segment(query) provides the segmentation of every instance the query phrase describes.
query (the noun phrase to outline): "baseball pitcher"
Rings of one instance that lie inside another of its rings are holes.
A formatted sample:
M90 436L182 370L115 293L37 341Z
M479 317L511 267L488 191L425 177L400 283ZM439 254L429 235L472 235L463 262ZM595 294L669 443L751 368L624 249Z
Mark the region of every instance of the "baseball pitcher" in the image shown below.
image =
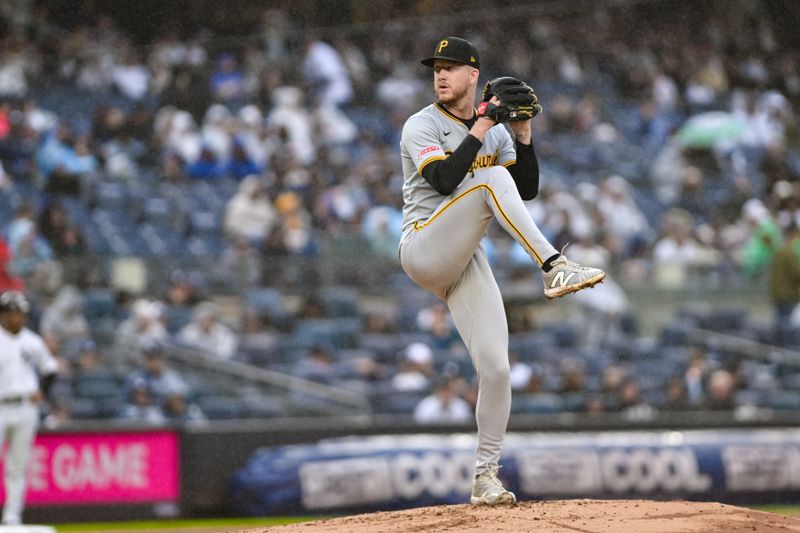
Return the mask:
M486 83L479 106L474 107L479 71L479 55L472 43L457 37L446 37L437 43L434 54L421 62L432 69L436 101L410 117L404 125L400 144L404 179L403 193L404 201L400 258L404 270L414 282L446 301L460 335L468 349L480 380L477 406L478 444L476 471L470 503L491 505L515 503L515 495L505 489L497 476L500 456L511 405L508 351L508 328L500 292L480 243L490 222L495 219L526 251L543 272L545 296L552 299L598 284L606 277L602 270L582 266L568 260L549 243L532 219L523 202L538 195L539 181L538 163L532 142L531 119L542 111L532 88L522 81L505 76ZM495 125L507 122L515 138L503 127Z
M2 525L17 525L21 523L25 489L25 468L31 453L39 419L39 405L43 400L54 380L58 364L40 336L24 326L30 306L23 294L17 291L8 291L0 295L0 449L7 437L9 446L5 461L5 484L6 498L2 519Z

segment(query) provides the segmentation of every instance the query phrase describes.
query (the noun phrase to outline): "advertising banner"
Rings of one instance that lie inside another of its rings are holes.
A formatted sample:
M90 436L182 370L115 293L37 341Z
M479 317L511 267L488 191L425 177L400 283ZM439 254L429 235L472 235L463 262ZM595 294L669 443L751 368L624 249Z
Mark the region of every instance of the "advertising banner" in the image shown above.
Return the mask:
M504 484L521 499L600 498L696 499L722 501L795 500L800 488L800 430L745 430L538 434L508 434L499 472ZM247 465L233 476L233 499L243 512L256 515L296 511L325 512L343 509L385 509L467 502L474 472L476 439L468 435L408 435L333 439L316 444L265 448L256 453Z
M146 432L51 434L38 434L27 471L28 487L26 501L28 506L45 505L96 504L163 502L176 502L179 496L179 445L176 433L168 431ZM0 501L4 501L4 490L0 485Z

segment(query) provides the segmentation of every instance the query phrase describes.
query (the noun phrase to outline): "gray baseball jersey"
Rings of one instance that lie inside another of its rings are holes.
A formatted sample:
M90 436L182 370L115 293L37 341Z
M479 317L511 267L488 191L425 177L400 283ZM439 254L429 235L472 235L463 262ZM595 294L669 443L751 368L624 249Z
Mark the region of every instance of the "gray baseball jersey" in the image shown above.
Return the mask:
M476 408L478 435L477 472L490 471L497 468L511 405L508 351L508 328L501 295L480 242L492 220L496 220L529 254L536 264L557 253L532 220L507 167L516 161L516 151L510 135L502 125L489 129L467 175L451 194L443 197L420 174L432 162L444 159L457 148L468 134L467 126L438 104L432 104L409 118L404 126L401 141L401 154L404 176L403 234L400 245L400 258L403 269L419 286L432 292L446 302L461 337L468 349L479 378L478 401Z
M469 132L467 126L437 102L424 108L409 118L402 131L401 156L404 179L403 192L404 205L402 226L404 234L415 222L426 220L430 217L442 201L442 196L421 175L423 169L432 162L445 159L459 146ZM506 167L516 162L516 153L513 142L508 132L502 127L494 127L489 130L470 170L473 174L477 170L499 165Z

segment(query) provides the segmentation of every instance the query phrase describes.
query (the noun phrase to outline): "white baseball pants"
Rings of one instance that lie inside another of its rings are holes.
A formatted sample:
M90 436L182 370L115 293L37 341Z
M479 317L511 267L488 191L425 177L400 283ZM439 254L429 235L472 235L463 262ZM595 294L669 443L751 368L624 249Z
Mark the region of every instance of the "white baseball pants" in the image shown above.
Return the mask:
M519 194L514 181L507 169L497 165L466 177L455 191L447 196L427 222L417 224L401 243L400 258L404 270L419 286L432 292L447 303L458 331L468 349L478 376L479 386L476 416L478 429L477 474L498 465L511 407L510 367L508 357L508 327L501 294L480 243L491 220L496 220L528 253L539 266L549 257L558 253L536 226Z
M39 414L37 406L28 402L15 405L6 405L0 404L0 449L7 437L9 446L4 463L5 494L6 498L3 511L2 523L6 525L20 525L24 503L26 466L31 454L34 440L38 426Z

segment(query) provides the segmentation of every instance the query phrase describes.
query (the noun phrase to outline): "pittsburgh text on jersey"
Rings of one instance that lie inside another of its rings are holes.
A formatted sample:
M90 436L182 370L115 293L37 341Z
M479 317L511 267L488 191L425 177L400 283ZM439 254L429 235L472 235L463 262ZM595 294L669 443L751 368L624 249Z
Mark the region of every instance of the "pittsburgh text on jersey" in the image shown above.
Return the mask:
M497 166L499 157L497 153L477 155L469 168L468 173L474 172L476 170ZM445 151L445 156L448 157L452 154L451 150Z

